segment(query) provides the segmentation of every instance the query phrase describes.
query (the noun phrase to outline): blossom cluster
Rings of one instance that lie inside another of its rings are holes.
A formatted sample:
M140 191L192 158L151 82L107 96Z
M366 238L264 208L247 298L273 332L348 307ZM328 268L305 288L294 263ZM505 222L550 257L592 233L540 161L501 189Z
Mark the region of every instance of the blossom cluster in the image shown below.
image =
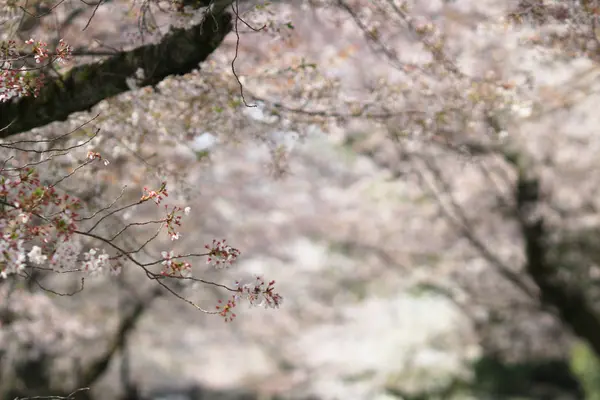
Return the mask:
M87 156L88 160L101 160L105 166L108 166L110 162L106 159L103 159L103 158L99 152L89 151L88 150Z
M180 208L182 207L175 206L167 215L165 223L165 227L167 228L167 232L172 241L177 240L181 237L181 233L176 230L177 227L181 226L181 220L182 216L180 213L182 210L185 215L189 215L191 211L191 207ZM165 205L166 210L169 207Z
M32 94L37 97L43 84L43 74L37 77L37 79L33 79L25 73L10 69L5 69L0 66L0 102L5 102L15 97L24 97Z
M282 296L275 292L274 289L275 280L271 280L267 284L262 277L257 276L255 281L250 283L242 284L240 282L236 282L238 293L237 298L246 297L252 306L260 306L268 308L278 308L281 304L283 300Z
M268 308L279 308L283 301L283 297L278 293L275 292L275 280L266 283L262 277L258 276L253 282L243 283L235 281L235 294L225 302L219 300L216 308L220 316L224 317L226 322L232 321L237 315L232 311L242 299L247 300L251 306L256 306Z
M85 252L79 224L86 219L80 215L82 206L80 200L59 192L52 184L43 185L38 174L34 169L13 168L5 167L0 168L0 217L1 238L0 243L0 277L5 278L12 274L18 274L26 269L45 265L54 270L78 271L91 276L102 275L107 272L113 275L120 273L120 266L114 265L120 256L110 256L105 250L93 247ZM219 303L217 313L229 320L234 316L232 310L243 297L251 304L267 307L278 307L283 299L274 290L274 280L266 283L260 276L255 282L244 284L237 282L235 288L222 287L235 293L225 304ZM194 256L205 256L208 264L218 269L233 265L241 251L229 245L224 238L205 245L207 252ZM193 278L192 264L173 251L162 251L160 262L162 266L161 277ZM167 231L173 241L182 235L176 230L182 223L182 216L191 214L191 208L165 205L166 217L158 221ZM146 188L139 204L152 200L158 205L168 194L165 182L157 191ZM89 151L84 166L90 161L105 159L98 153Z
M70 269L85 269L80 263L81 244L76 234L82 205L80 200L67 194L60 194L53 184L43 185L35 169L18 167L6 163L0 170L0 277L5 278L9 275L19 273L29 266L34 267L46 264L51 268Z
M50 56L47 46L48 46L46 42L36 41L32 38L24 42L29 45L33 45L33 52L36 63L40 63L48 60ZM58 45L55 50L53 57L53 61L64 63L68 61L71 55L72 51L71 46L67 45L63 39L60 39Z
M0 277L5 278L10 274L15 274L21 272L25 267L25 261L24 240L20 238L20 235L13 232L7 232L2 235L0 242ZM7 225L6 220L0 219L0 226L4 226Z
M209 252L207 260L207 264L213 265L217 268L223 268L229 266L237 259L241 252L238 249L234 248L227 244L225 239L224 239L220 241L213 240L211 245L205 245L205 248L209 250Z
M63 63L69 61L73 50L62 38L59 42L53 53L48 50L47 43L30 39L24 43L32 46L29 54L23 55L18 49L15 41L11 40L0 43L0 102L5 102L15 97L22 97L30 95L37 96L43 86L44 74L33 75L31 69L24 66L18 68L15 63L23 61L27 56L33 56L37 65L42 63L49 64L56 62Z
M120 272L120 267L116 265L111 265L109 256L103 249L101 254L97 254L100 250L96 248L93 248L84 254L83 270L88 273L92 276L96 276L101 275L106 271L110 271L111 275L118 275Z
M240 254L239 250L226 244L226 239L219 241L213 240L212 245L205 245L205 248L209 250L205 255L207 256L207 264L211 265L218 269L222 268L226 266L231 266L237 259ZM173 276L192 277L191 264L188 262L175 260L183 256L174 254L174 251L163 251L161 254L163 259L161 263L164 267L160 274L164 276ZM186 213L189 213L190 207L185 208ZM181 233L177 233L175 238L171 239L177 239Z
M141 198L140 201L144 202L150 199L152 199L158 206L164 198L164 197L168 197L168 193L166 187L166 182L163 182L158 190L152 190L145 187L143 188L144 194Z
M161 275L166 276L170 276L191 277L192 275L191 264L186 261L180 261L173 259L180 256L175 256L173 251L163 251L161 254L163 258L162 264L164 269L161 271Z

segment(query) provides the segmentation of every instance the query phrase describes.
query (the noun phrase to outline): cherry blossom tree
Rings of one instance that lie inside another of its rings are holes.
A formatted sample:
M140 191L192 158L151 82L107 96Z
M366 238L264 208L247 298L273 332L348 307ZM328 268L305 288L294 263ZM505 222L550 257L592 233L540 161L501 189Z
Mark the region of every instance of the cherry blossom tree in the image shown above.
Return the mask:
M46 76L43 72L71 62L80 54L61 38L53 49L45 41L29 39L21 43L12 39L3 41L0 59L0 164L0 290L3 299L0 320L2 342L7 344L4 361L16 365L11 384L0 389L10 397L38 395L54 387L46 374L50 368L48 361L65 350L62 346L94 335L64 315L47 316L63 323L51 327L41 311L54 312L44 295L65 296L84 296L86 280L108 277L117 282L124 269L139 268L155 285L154 289L134 300L127 306L107 350L86 364L76 380L58 388L56 396L67 398L81 395L103 374L114 354L123 348L127 336L141 315L159 295L171 294L201 312L220 316L226 321L233 321L240 302L246 301L251 305L276 308L282 303L282 296L275 291L275 281L265 281L262 277L225 284L201 278L205 268L230 268L242 253L223 239L206 244L198 253L181 254L175 250L185 220L194 210L184 204L169 203L170 189L166 180L155 187L145 187L137 197L125 189L105 204L95 198L102 187L94 184L89 175L112 168L111 156L93 144L102 134L99 129L86 130L96 118L87 121L74 130L51 137L13 136L29 129L67 118L72 113L87 109L104 99L122 92L158 83L167 76L188 73L209 55L232 28L231 14L223 12L223 4L193 4L207 8L201 21L187 29L173 28L159 43L138 47L131 51L117 51L100 63L71 66L67 76ZM225 297L216 304L204 306L187 299L179 290L194 283L219 288ZM60 292L44 285L41 279L49 274L62 274L78 277L79 286L71 292ZM155 218L132 222L122 216L151 204L155 206ZM166 235L174 246L154 255L147 248L159 235ZM21 360L18 355L23 345L32 347L38 352ZM174 11L183 11L184 4L173 4ZM141 239L137 229L152 233ZM27 315L33 315L34 323L28 322ZM24 371L42 370L38 375Z
M66 195L59 187L118 167L125 157L104 150L120 148L135 148L135 156L144 152L144 143L175 143L161 148L167 152L198 126L229 132L231 140L243 140L236 132L243 125L249 137L269 143L275 172L281 176L291 155L280 141L263 135L264 124L280 124L301 134L319 129L333 133L345 147L370 158L396 180L415 180L423 198L433 203L437 212L428 215L432 246L444 255L446 266L423 278L422 287L447 295L467 312L488 348L501 351L520 349L504 329L514 329L526 336L530 321L536 321L534 335L542 345L529 344L519 355L547 351L543 344L551 340L562 343L575 334L599 354L595 240L598 234L592 217L597 207L593 179L582 178L595 164L583 151L596 145L592 137L569 141L567 134L547 134L559 121L547 123L547 131L534 130L532 121L569 108L583 98L553 93L535 79L543 79L520 65L537 56L558 67L566 59L583 63L593 70L597 63L597 9L592 2L522 1L488 21L479 11L460 13L451 5L440 6L437 19L427 17L429 5L403 1L311 1L311 8L338 34L357 32L386 66L363 66L369 72L359 96L341 85L341 79L325 74L319 63L283 49L295 49L294 26L286 17L274 24L264 13L242 18L235 2L230 11L205 20L204 30L194 21L186 28L174 28L157 43L107 55L104 63L74 67L67 79L51 79L42 84L26 74L6 73L6 97L29 95L19 101L5 101L0 110L3 138L67 118L77 111L85 111L107 98L112 102L115 118L134 128L132 137L109 137L83 124L65 136L3 142L7 160L3 168L3 228L10 232L5 245L3 275L7 281L21 279L35 283L36 273L54 272L96 276L137 268L161 290L155 293L169 293L205 312L219 314L229 322L241 299L273 308L282 302L271 281L235 282L228 285L201 279L195 259L202 257L211 268L229 267L241 254L225 240L214 240L197 253L181 254L170 248L146 256L147 245L161 234L175 245L182 235L180 227L195 210L172 200L178 184L174 170L156 169L156 182L134 195L124 191L102 205L96 202L106 185L86 196ZM199 72L193 70L219 45L229 30L236 36L244 26L250 33L275 31L280 39L273 44L260 41L253 47L236 38L234 59L226 62L215 53ZM60 41L51 52L43 42L31 42L27 51L9 43L7 61L26 56L42 63L58 62L79 51ZM177 289L188 282L211 286L230 294L210 309L186 299ZM150 207L159 215L155 218L131 223L130 210ZM58 166L60 157L70 157L67 172L51 173L40 166ZM137 243L129 233L152 227L155 233ZM147 115L168 114L160 108L166 105L175 117L165 117L168 123L150 121ZM353 50L351 45L332 58L331 63L347 58ZM152 107L163 87L172 89L160 105ZM500 333L490 333L493 320L502 320ZM104 77L103 72L124 71L115 80ZM145 131L151 125L159 134L148 140ZM255 52L256 60L243 53L245 44ZM184 74L208 77L189 83ZM568 194L585 191L583 203ZM249 123L243 113L251 113L260 123ZM176 12L196 5L173 4ZM132 95L125 100L111 99L122 92ZM511 59L514 53L528 55L522 60ZM78 388L90 385L90 379L78 382ZM101 93L89 93L98 86L107 88ZM128 103L137 102L133 112Z
M527 351L543 353L548 349L530 344L547 333L548 340L564 342L570 334L586 342L596 355L600 355L597 297L595 286L597 257L593 243L598 239L594 214L597 209L594 186L588 172L595 169L595 161L583 156L586 147L595 148L595 134L574 133L581 127L565 128L561 124L570 118L568 110L595 99L588 76L596 76L598 57L598 5L592 1L568 2L522 1L497 7L505 9L490 17L475 4L462 7L452 2L377 1L367 2L341 0L312 2L322 17L341 31L351 24L385 65L361 67L371 72L359 96L341 86L341 79L313 79L310 85L283 93L268 76L254 76L245 89L262 102L267 114L293 121L300 131L314 124L339 135L346 147L368 157L398 180L415 180L423 191L423 196L435 202L446 227L444 255L447 265L456 265L423 280L423 286L446 295L461 305L483 337L488 336L492 319L501 320L501 333L492 335L499 352L516 348L515 342L506 339L509 328L531 337ZM571 64L575 71L562 90L552 91L553 78ZM310 75L316 64L306 60L299 75ZM525 327L533 319L541 328L527 334ZM333 17L332 9L344 11L346 18ZM551 72L534 70L546 64ZM523 358L529 353L513 351Z

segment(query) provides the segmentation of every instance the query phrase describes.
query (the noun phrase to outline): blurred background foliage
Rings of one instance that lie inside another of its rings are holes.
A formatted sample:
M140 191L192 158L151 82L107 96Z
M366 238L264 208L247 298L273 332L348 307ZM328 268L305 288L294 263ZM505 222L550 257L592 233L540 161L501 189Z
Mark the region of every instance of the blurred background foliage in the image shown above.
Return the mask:
M62 292L76 291L81 281L66 274L37 273L24 280L7 280L0 283L0 398L52 395L96 399L319 399L344 400L491 399L600 399L600 261L598 93L600 79L597 1L488 0L420 1L307 0L266 3L244 1L225 11L242 19L206 60L182 72L181 68L152 86L139 87L130 75L118 94L77 110L66 120L38 127L18 137L36 140L61 137L56 142L67 147L101 129L89 146L111 160L110 166L81 170L76 181L65 181L59 189L83 199L91 210L116 200L136 201L143 187L169 182L170 201L193 209L176 243L160 235L141 257L151 259L172 246L189 253L222 236L243 252L235 268L218 271L194 265L201 278L225 283L260 273L277 281L286 303L279 311L240 310L238 319L229 325L157 290L139 269L126 268L119 279L91 278L78 296L58 296L36 285ZM160 43L174 27L192 29L204 21L207 2L131 1L0 2L2 40L35 36L53 43L62 37L75 47L76 57L65 69L44 71L58 82L70 67L107 60L148 43ZM224 296L214 286L172 285L182 297L211 307ZM110 236L132 221L154 219L156 208L142 207L111 217L102 232ZM54 181L84 158L87 147L55 160L41 171L43 181ZM135 249L150 231L144 229L118 237L119 244ZM92 120L89 126L65 138L64 133ZM3 146L2 159L17 155ZM36 154L18 155L24 163Z

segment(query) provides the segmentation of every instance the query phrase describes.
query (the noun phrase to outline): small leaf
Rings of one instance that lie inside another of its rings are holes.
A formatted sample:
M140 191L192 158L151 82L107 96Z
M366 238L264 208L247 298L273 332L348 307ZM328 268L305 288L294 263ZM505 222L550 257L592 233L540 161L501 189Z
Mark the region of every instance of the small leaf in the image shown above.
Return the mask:
M210 151L206 150L201 150L203 151L197 151L196 154L196 160L199 161L200 161L210 156Z
M34 190L33 195L35 197L42 197L44 193L44 189L41 187L39 187Z

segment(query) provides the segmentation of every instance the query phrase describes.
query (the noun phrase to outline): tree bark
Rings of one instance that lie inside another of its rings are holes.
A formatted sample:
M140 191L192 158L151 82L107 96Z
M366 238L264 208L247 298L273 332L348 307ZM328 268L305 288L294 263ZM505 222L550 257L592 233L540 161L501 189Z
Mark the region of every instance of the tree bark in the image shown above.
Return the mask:
M82 368L81 374L77 383L77 387L91 387L97 380L103 376L117 352L122 349L130 333L133 332L139 320L150 306L154 300L161 296L162 292L160 287L156 286L146 297L135 302L134 307L126 313L119 323L118 328L113 336L109 345L105 352L101 354L94 360Z
M541 198L538 178L532 174L517 160L513 157L509 157L518 170L518 179L515 190L516 203L522 232L525 240L526 266L526 271L540 289L540 300L542 304L555 309L561 319L577 336L586 341L594 351L596 355L600 356L600 316L590 302L581 288L575 284L565 281L557 276L558 266L549 259L548 237L542 217L535 217L535 210Z
M144 72L144 78L137 83L140 87L157 84L169 75L182 75L193 70L213 52L222 42L227 33L232 30L232 17L228 12L215 15L207 14L202 23L187 29L172 29L159 43L142 46L130 51L118 53L102 62L74 67L66 76L47 81L37 97L24 97L0 104L0 139L46 125L55 121L64 121L74 112L86 111L101 101L129 90L126 79L134 77L137 70L141 68Z

